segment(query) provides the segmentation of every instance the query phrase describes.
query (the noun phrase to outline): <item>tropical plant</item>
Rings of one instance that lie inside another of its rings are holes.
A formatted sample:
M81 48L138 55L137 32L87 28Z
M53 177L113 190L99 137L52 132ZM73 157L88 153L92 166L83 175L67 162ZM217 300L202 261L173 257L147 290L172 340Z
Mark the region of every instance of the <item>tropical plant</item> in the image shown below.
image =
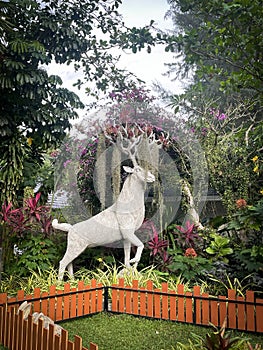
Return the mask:
M119 46L134 51L140 50L144 47L146 42L152 45L154 40L151 34L151 25L139 29L135 28L130 29L125 26L118 12L118 7L122 0L90 1L85 1L81 4L77 1L46 1L26 0L18 1L12 0L8 2L1 2L1 13L0 30L1 34L0 59L0 86L2 99L1 110L1 143L0 150L2 155L0 163L0 201L16 201L19 193L22 199L23 180L28 173L29 166L33 169L39 168L43 163L43 154L51 147L57 147L63 139L71 125L70 121L78 116L77 110L85 107L78 96L62 86L62 79L56 75L50 75L45 68L52 64L65 64L70 65L78 72L82 72L83 79L75 82L80 89L84 83L88 95L97 101L98 91L107 91L113 88L120 91L125 87L133 85L134 76L117 67L118 58L112 55L111 48ZM94 92L90 83L93 82Z
M180 249L168 249L168 252L171 257L171 262L168 266L169 271L174 275L181 275L185 280L193 282L197 280L207 273L211 267L211 263L206 257L198 256L193 248L187 248L184 254Z
M50 207L43 205L39 205L40 198L41 194L39 193L34 197L25 199L23 207L12 209L12 203L3 203L2 210L0 213L1 223L1 233L0 240L3 251L2 256L3 270L11 268L11 264L14 263L14 259L15 257L13 252L15 244L18 249L21 244L22 246L21 257L23 260L23 249L26 255L26 241L29 245L32 243L34 247L33 236L41 236L40 242L42 241L51 235L52 229ZM43 255L40 260L49 260L50 256L46 259ZM36 259L36 253L31 252ZM47 241L46 245L50 245L51 243ZM21 255L17 254L17 259ZM47 268L45 264L43 268Z
M224 262L228 262L226 256L233 253L233 248L229 247L230 239L226 237L224 237L218 234L213 233L211 236L212 240L210 244L206 249L206 252L211 255L212 255L214 260L223 260Z
M170 225L168 229L169 235L174 235L177 246L183 248L195 248L196 244L201 238L199 235L198 229L196 224L189 221L186 221L185 226L175 225Z
M215 331L206 334L205 338L195 333L191 333L191 335L188 339L188 342L184 343L179 342L176 344L176 348L172 349L181 350L228 350L226 349L233 350L245 350L254 349L248 341L246 337L233 336L231 332L225 335L225 327L223 326L219 330L213 326ZM258 349L261 349L260 344ZM255 348L257 349L258 344Z
M244 297L247 290L253 290L255 286L251 282L251 276L253 275L249 275L245 276L242 280L240 280L236 277L232 278L230 275L225 272L224 276L220 278L214 277L216 276L212 274L208 274L208 280L212 281L210 289L212 294L213 292L218 295L224 295L227 293L228 289L235 290L236 294L241 296Z
M182 58L167 65L169 75L182 78L191 78L183 94L172 96L170 102L178 116L187 114L189 123L202 145L207 157L210 177L210 184L221 195L225 207L230 216L235 209L233 203L239 196L252 202L261 198L262 184L262 179L260 175L262 144L262 90L258 88L261 84L263 65L257 61L262 55L262 33L259 33L259 26L262 22L261 7L261 0L255 1L251 7L248 2L239 0L232 2L223 1L219 2L199 0L194 6L187 0L169 0L170 8L167 15L174 21L174 33L167 33L163 38L167 44L166 50L175 52ZM249 27L250 31L245 30Z
M27 235L24 239L19 241L16 245L16 253L11 266L5 269L11 275L15 273L20 276L27 276L33 272L31 271L44 271L48 269L52 266L57 265L59 258L56 246L52 240L44 236L40 233L39 235L35 236L33 234Z

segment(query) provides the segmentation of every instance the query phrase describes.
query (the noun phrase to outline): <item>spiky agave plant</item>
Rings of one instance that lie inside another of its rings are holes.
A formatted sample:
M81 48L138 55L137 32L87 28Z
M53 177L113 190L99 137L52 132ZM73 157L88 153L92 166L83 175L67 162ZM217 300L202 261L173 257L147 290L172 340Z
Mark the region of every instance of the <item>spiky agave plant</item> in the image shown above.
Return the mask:
M241 345L244 344L245 340L243 338L241 341L239 337L232 338L232 337L231 333L226 334L226 319L225 319L222 326L219 330L215 327L215 331L209 334L207 334L205 339L203 343L204 349L211 350L222 350L237 349L241 349Z

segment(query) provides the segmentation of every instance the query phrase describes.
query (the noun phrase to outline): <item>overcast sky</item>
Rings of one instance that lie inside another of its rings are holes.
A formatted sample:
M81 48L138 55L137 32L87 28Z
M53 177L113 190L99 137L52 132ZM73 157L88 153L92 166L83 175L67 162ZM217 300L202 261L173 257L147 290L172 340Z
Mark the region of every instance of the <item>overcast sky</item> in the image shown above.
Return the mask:
M134 54L128 54L122 53L121 64L126 68L137 74L139 78L145 80L150 87L153 81L159 81L168 87L174 87L169 78L162 76L166 71L164 64L172 61L172 54L165 52L163 47L153 47L150 55L145 51ZM123 4L119 8L119 12L123 15L126 25L131 27L136 26L140 27L149 24L152 18L155 22L155 26L162 29L172 29L172 21L164 18L165 14L168 9L168 5L166 0L123 0Z
M120 64L121 68L125 68L134 73L141 79L146 81L146 86L150 89L153 82L159 82L165 87L177 94L181 89L181 86L179 82L171 82L170 78L163 76L166 71L164 63L168 63L173 61L172 54L164 52L164 47L153 47L150 55L146 51L135 53L137 54L120 52L121 56ZM155 21L157 27L163 29L172 29L172 24L171 20L164 19L166 11L168 10L168 5L166 0L123 0L122 6L120 4L118 11L123 15L123 19L126 25L130 27L141 27L149 24L152 19ZM48 68L49 74L58 74L63 80L64 84L68 89L73 90L80 96L84 103L89 103L88 98L84 92L73 88L72 85L78 78L73 69L67 66L57 66L53 65Z

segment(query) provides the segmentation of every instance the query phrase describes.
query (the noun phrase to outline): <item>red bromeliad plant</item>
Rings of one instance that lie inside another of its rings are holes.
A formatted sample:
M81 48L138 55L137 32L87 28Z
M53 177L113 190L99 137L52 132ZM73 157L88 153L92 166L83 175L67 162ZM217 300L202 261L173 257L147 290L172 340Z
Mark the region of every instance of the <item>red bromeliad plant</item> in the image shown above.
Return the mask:
M39 205L40 193L38 193L35 198L25 199L23 207L12 209L12 203L4 203L2 206L2 210L0 213L0 221L1 225L0 238L0 246L2 249L2 257L3 265L7 265L12 258L14 246L25 239L30 236L38 236L39 234L44 238L48 237L52 232L52 228L51 224L52 220L49 207L45 206Z
M148 242L148 247L150 250L150 256L152 256L159 269L163 271L167 270L167 266L171 263L171 258L168 253L167 251L168 245L169 245L168 240L162 239L160 239L158 232L154 224L151 220L147 220L143 223L142 228L150 231L150 239Z
M29 233L27 232L36 233L38 230L48 236L51 232L51 218L50 209L48 206L42 205L39 206L38 203L41 195L42 194L38 193L35 198L29 198L24 201L24 206L16 209L12 209L12 203L4 204L0 213L0 217L2 222L10 229L14 231L18 236L22 237L24 233Z
M173 233L177 236L176 240L182 248L194 248L197 239L200 239L200 237L197 231L197 226L189 221L186 221L186 222L185 226L176 226L176 231Z

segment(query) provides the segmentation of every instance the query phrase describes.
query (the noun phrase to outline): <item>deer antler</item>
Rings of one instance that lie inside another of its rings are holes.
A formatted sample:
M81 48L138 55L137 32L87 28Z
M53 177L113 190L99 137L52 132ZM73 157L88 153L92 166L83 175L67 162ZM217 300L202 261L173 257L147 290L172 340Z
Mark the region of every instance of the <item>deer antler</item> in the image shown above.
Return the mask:
M136 156L138 151L138 147L140 144L142 140L142 135L140 135L136 137L133 129L133 136L129 138L128 139L129 134L127 130L127 124L126 127L122 126L120 131L120 128L117 133L117 146L123 153L128 155L132 162L134 166L138 166L137 159L136 161ZM124 132L127 137L125 139L123 136L121 130ZM124 144L124 143L126 143L126 148Z
M128 130L127 122L125 126L121 125L119 128L114 127L116 134L117 132L117 137L116 144L119 150L125 154L129 156L134 166L138 166L137 162L136 157L138 153L138 149L143 139L144 135L147 135L147 130L143 130L140 125L136 124ZM156 132L155 134L152 129L149 136L147 136L148 145L150 152L156 147L160 149L161 148L169 143L169 134L165 135L162 131L160 136L156 139ZM111 136L108 135L106 131L103 132L105 136L111 143L115 144ZM140 135L136 136L135 127L139 131Z

